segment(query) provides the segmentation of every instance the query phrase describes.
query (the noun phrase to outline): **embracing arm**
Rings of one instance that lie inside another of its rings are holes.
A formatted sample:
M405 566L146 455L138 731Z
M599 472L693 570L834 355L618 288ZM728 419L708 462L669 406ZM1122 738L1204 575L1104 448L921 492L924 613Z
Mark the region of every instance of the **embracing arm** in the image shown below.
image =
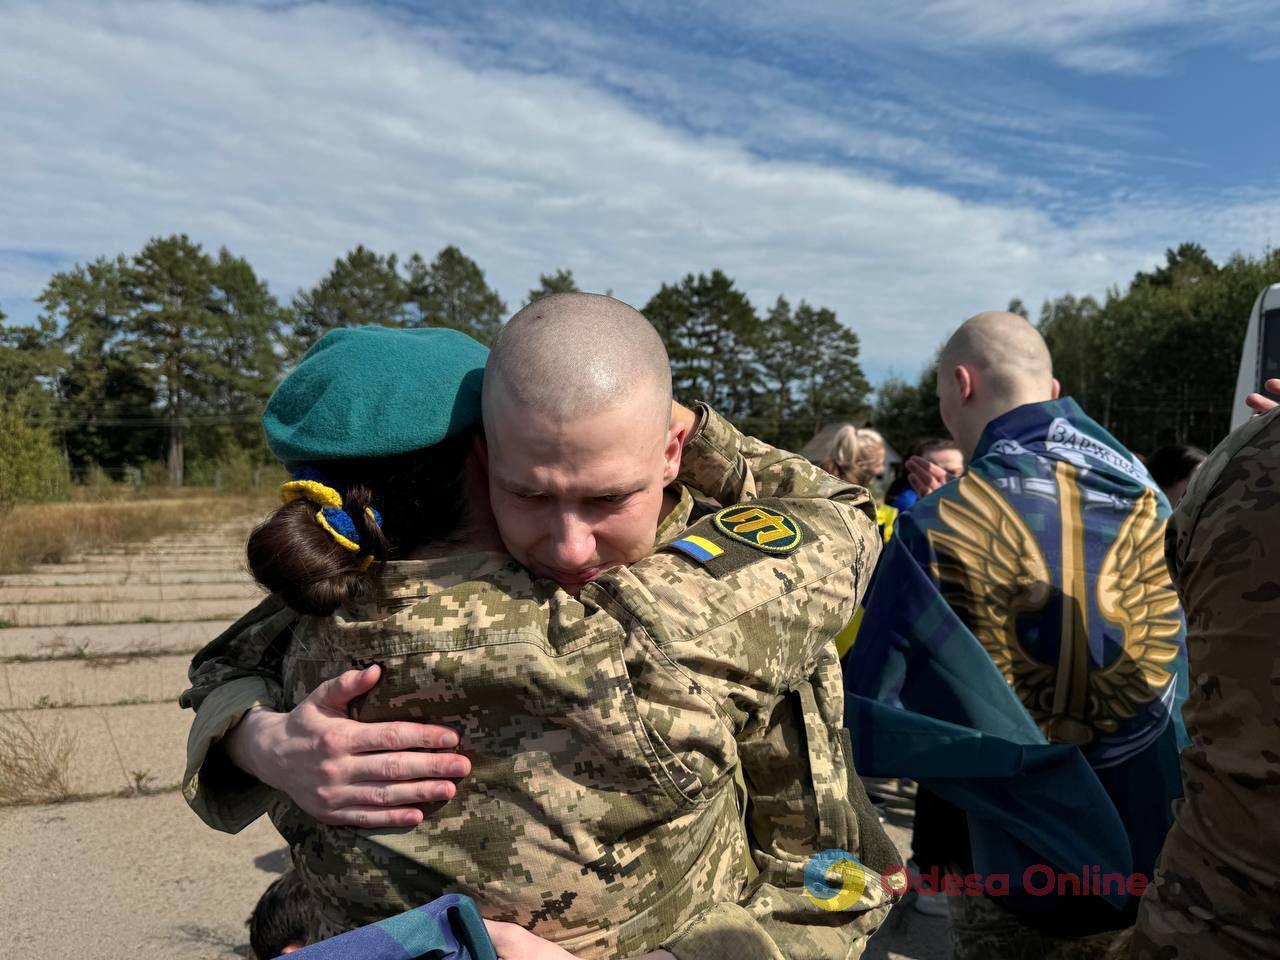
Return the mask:
M679 479L725 506L753 499L768 498L831 499L859 508L874 522L874 503L865 489L839 480L799 455L773 447L755 438L743 434L706 404L697 404L696 409L700 415L697 428L691 431L684 445Z
M188 674L193 686L182 695L180 703L197 711L189 735L183 793L193 810L213 828L235 833L265 812L274 788L289 795L299 807L323 823L363 827L416 825L423 817L416 804L450 799L455 789L451 779L468 774L470 761L456 753L422 752L456 747L457 734L441 727L410 722L366 724L348 718L348 704L378 684L380 667L348 671L324 683L290 711L282 687L282 665L298 616L272 596L196 654Z
M272 595L237 621L195 655L189 669L190 687L179 697L180 706L196 711L188 737L186 769L183 780L183 794L194 811L211 827L235 833L264 813L270 798L270 788L232 763L223 749L224 738L253 708L282 709L284 700L281 682L281 665L298 616Z

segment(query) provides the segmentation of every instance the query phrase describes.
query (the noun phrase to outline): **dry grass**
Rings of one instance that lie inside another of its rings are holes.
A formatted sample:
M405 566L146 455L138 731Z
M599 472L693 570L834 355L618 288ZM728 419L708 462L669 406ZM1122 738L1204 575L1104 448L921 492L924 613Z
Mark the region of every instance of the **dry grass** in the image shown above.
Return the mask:
M14 713L0 714L0 804L39 803L59 802L69 798L71 791L67 778L71 759L76 745L74 736L61 724L55 721L35 724Z
M124 543L145 541L162 535L225 522L232 522L264 516L275 505L268 495L241 497L225 496L90 503L67 503L20 505L7 512L0 524L0 574L23 572L35 564L64 562L80 553Z

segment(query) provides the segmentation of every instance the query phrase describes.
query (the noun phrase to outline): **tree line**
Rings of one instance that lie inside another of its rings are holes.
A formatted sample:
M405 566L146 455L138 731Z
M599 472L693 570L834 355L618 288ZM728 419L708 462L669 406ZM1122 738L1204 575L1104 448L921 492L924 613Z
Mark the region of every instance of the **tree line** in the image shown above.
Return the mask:
M358 246L339 259L319 282L282 304L248 261L223 247L214 254L184 235L152 238L138 253L103 257L54 274L37 300L42 309L34 325L0 325L0 400L26 430L44 431L73 474L105 469L109 474L160 462L174 485L198 479L229 456L268 462L258 420L267 397L305 350L329 329L365 324L452 327L490 344L509 312L477 263L450 244L429 261L416 252L403 259ZM859 338L828 308L779 297L763 314L719 269L664 284L641 308L663 337L670 351L676 395L706 399L749 431L780 446L796 448L826 422L865 417L870 389L858 362ZM525 300L578 289L570 269L543 274Z
M1280 251L1270 250L1258 257L1237 254L1217 265L1198 244L1186 243L1166 251L1165 264L1136 274L1127 286L1111 288L1102 298L1069 294L1043 302L1037 324L1049 347L1063 392L1077 400L1086 412L1137 453L1148 454L1167 444L1190 444L1210 450L1227 434L1243 341L1254 300L1266 285L1280 281ZM878 388L873 417L897 448L905 450L918 438L945 434L936 408L936 360L914 381L892 378ZM1009 310L1031 318L1021 299L1010 303Z

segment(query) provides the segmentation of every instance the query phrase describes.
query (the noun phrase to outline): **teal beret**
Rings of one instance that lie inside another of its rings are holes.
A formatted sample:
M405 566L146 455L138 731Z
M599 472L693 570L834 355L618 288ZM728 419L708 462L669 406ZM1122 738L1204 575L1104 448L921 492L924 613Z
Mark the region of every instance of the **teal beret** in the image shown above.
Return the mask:
M262 419L270 450L287 465L337 459L387 457L429 447L481 423L481 381L489 350L462 332L441 328L396 328L365 326L331 330L317 341L271 395Z

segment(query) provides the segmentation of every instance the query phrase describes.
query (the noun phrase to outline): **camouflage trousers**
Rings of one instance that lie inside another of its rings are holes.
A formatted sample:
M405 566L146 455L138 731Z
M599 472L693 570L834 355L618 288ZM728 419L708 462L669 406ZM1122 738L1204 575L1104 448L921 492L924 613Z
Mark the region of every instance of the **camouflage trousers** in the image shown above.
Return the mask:
M953 957L957 960L1124 960L1131 931L1127 929L1102 933L1080 938L1066 938L1047 935L1025 923L994 900L984 896L958 896L948 898L950 911Z

